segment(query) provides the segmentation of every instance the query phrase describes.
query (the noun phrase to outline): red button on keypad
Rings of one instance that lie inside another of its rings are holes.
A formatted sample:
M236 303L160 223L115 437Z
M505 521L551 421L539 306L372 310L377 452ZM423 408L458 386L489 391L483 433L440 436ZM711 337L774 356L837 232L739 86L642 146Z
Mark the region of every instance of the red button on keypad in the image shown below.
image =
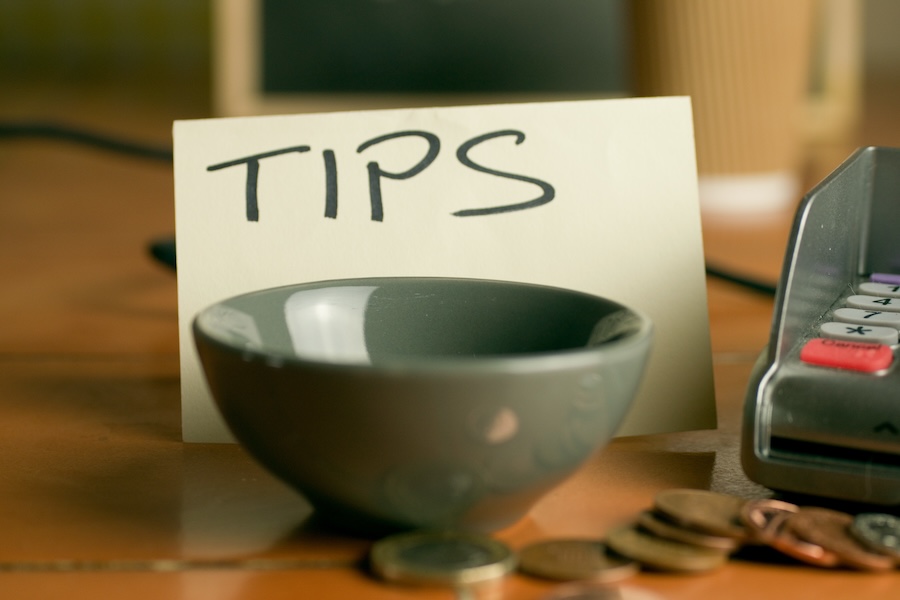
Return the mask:
M801 360L809 364L866 372L873 372L887 368L892 363L893 355L890 346L879 344L854 342L822 338L815 338L805 344L800 353Z

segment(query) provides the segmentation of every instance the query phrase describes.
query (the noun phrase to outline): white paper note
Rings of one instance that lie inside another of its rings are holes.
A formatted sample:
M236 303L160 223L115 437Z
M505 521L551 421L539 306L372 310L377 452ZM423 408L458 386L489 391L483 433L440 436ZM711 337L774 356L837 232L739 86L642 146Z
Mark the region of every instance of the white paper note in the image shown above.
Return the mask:
M640 394L619 435L631 435L715 427L716 421L690 99L679 97L540 103L178 121L174 125L176 206L183 431L185 441L208 442L232 440L208 393L191 336L190 323L195 314L210 304L237 294L286 284L342 278L381 276L449 276L521 281L564 287L605 296L648 313L656 327L654 350Z

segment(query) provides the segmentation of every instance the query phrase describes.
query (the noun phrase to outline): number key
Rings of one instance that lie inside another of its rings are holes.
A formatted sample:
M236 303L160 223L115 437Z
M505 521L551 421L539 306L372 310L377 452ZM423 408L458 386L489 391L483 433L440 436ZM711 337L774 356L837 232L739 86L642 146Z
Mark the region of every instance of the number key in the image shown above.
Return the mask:
M847 298L846 303L848 307L866 310L896 312L900 312L900 298L880 297L876 296L858 295L852 295Z

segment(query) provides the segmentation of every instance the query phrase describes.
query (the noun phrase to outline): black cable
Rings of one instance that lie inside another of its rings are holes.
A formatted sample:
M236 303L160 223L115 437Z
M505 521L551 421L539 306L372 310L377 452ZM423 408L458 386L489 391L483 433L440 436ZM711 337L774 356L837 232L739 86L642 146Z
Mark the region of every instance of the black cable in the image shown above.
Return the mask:
M731 283L768 296L774 296L776 292L776 285L768 282L736 274L707 264L706 269L706 275L715 278ZM177 258L176 247L174 238L161 238L151 242L149 248L151 255L159 262L172 269L176 269Z
M148 245L148 250L151 256L158 262L176 271L177 262L176 253L176 246L175 239L171 237L165 237L150 241Z
M173 163L173 152L171 148L154 146L141 142L62 124L44 121L24 121L18 122L0 121L0 138L25 138L32 137L59 140L90 146L116 153L169 163ZM706 264L706 272L708 276L723 280L763 294L775 296L776 285L728 271ZM172 269L176 269L176 248L174 238L167 237L151 241L148 245L148 251L155 260Z
M705 268L708 276L723 280L749 289L759 293L771 296L775 296L777 287L775 284L746 276L740 275L718 268L707 263Z
M152 146L148 144L80 128L44 121L0 122L0 138L44 138L65 141L94 147L116 153L130 155L140 158L172 163L174 154L170 148Z

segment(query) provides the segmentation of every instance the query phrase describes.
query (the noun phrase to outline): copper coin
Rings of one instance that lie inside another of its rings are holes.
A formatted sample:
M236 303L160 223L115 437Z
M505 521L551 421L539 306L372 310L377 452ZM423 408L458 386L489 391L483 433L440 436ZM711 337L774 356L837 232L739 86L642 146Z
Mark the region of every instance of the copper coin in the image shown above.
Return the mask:
M774 538L781 526L784 518L789 514L796 513L799 509L798 505L773 499L748 500L742 507L740 513L740 519L748 530L750 538L759 543L768 544Z
M849 527L851 534L864 545L874 550L888 555L900 562L900 517L893 515L881 513L862 513L855 516L853 524Z
M664 600L662 596L650 590L632 586L622 586L610 587L589 582L576 582L561 585L553 589L546 595L541 597L541 600Z
M768 527L769 545L786 555L808 564L824 567L835 567L841 565L841 559L837 554L818 545L799 538L787 525L789 519L799 513L791 513L785 512L773 516Z
M587 580L606 583L617 582L632 576L638 572L639 566L634 560L612 553L603 542L585 539L552 539L533 543L520 550L518 554L519 568L523 572L540 577L564 581Z
M862 570L883 571L893 569L896 563L892 558L884 554L866 548L854 538L850 531L854 518L849 514L831 509L810 507L802 509L788 518L787 527L800 539L819 546L837 555L843 564Z
M664 539L642 531L634 526L625 526L609 531L606 542L615 552L635 560L648 567L666 571L692 573L709 571L722 566L727 562L728 552L700 547Z
M702 547L716 549L728 552L734 552L741 544L735 538L704 533L668 521L664 516L652 511L645 511L638 517L638 525L649 532L659 537L675 541Z
M729 537L741 540L747 538L747 530L740 519L740 511L746 501L739 497L707 490L689 489L674 489L662 491L655 497L654 508L676 523L711 534Z

